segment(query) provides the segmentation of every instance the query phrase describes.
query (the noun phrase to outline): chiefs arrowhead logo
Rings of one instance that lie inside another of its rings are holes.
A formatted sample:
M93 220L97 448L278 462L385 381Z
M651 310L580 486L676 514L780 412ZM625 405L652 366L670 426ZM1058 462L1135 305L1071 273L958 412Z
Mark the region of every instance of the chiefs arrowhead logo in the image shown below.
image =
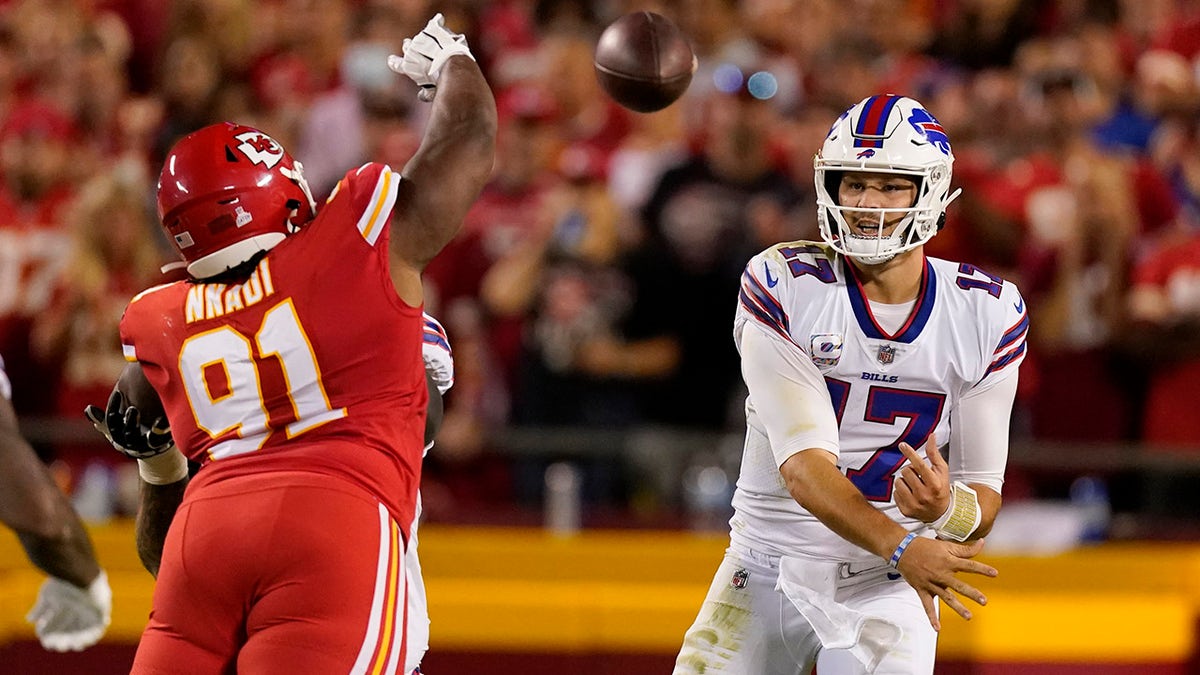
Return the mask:
M237 147L252 163L264 165L268 169L272 169L282 160L284 153L282 146L261 132L253 131L239 134L234 137L241 142Z

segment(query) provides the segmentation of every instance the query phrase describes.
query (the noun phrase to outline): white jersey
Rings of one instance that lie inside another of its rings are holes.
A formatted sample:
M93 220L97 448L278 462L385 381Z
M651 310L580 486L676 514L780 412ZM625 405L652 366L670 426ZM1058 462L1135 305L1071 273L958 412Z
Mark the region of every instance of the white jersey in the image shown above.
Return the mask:
M734 337L742 357L748 330L770 335L770 344L754 334L754 344L780 350L782 378L826 385L812 401L756 401L753 386L746 403L747 433L731 522L731 543L776 555L801 555L852 562L878 562L874 555L839 537L798 504L787 490L778 468L790 455L807 448L821 448L837 454L839 467L871 503L911 532L927 526L902 515L892 498L893 478L906 461L897 445L903 441L920 450L933 433L939 446L949 445L950 479L983 484L999 492L1007 453L1008 409L1000 406L1002 418L985 425L965 424L955 416L963 397L1005 383L1009 407L1018 367L1024 356L1028 319L1024 302L1015 285L968 265L927 257L919 294L906 320L891 334L876 319L850 264L823 244L795 242L776 245L753 257L743 274L735 323ZM970 426L986 426L988 433L972 432Z
M3 358L0 356L0 398L11 399L11 383L7 376L5 369Z
M420 493L418 489L416 507L405 556L406 575L408 584L407 601L408 610L406 648L406 662L402 673L409 675L415 672L428 648L429 628L428 606L422 572L417 551L418 541L417 536L422 507ZM445 394L454 384L454 366L452 350L444 327L431 315L423 313L423 341L422 352L424 364L440 394ZM431 441L424 449L426 454L432 446Z

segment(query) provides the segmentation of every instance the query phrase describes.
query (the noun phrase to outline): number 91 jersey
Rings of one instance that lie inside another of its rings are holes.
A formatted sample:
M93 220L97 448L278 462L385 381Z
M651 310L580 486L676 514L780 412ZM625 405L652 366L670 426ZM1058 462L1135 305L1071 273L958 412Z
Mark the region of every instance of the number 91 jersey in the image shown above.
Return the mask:
M120 324L125 359L139 362L163 403L178 447L192 460L206 465L195 481L212 481L230 473L299 470L341 477L366 488L387 505L399 523L411 523L422 453L427 394L422 357L423 310L407 306L396 293L390 277L388 246L390 221L400 176L382 164L368 164L348 173L314 220L270 250L244 282L224 284L181 281L149 289L130 301Z
M988 458L982 448L963 447L963 433L956 427L959 402L972 390L980 392L1015 373L1024 356L1028 317L1016 286L969 265L926 257L917 298L894 334L881 327L851 264L821 243L797 242L775 245L751 259L742 277L734 331L740 352L745 330L760 330L777 339L798 372L781 374L828 390L814 400L818 406L830 405L836 417L836 439L832 426L795 446L795 438L784 439L790 447L827 447L835 449L839 467L871 503L911 531L923 525L901 514L892 497L894 476L906 462L898 446L903 441L920 450L932 434L941 447L948 443L951 480L983 483L1000 492L1007 441L1007 421ZM733 538L751 549L818 556L847 561L872 561L872 555L834 534L795 501L785 487L778 466L787 458L774 452L756 408L753 390L747 400L747 436L731 521ZM800 405L788 404L790 429L804 428L807 411ZM781 435L813 433L788 430Z

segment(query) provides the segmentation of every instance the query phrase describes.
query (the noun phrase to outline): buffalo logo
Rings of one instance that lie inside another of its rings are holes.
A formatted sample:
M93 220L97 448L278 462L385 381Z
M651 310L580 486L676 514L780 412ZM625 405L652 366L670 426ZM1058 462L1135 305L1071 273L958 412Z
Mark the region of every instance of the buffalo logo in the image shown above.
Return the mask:
M837 334L821 334L812 336L810 344L810 354L815 365L822 366L835 366L839 361L842 353L843 341L842 336Z
M872 158L875 154L875 150L870 148L860 151L856 156L857 159Z
M951 152L951 148L949 139L940 123L927 111L921 108L915 108L908 119L909 123L930 143L948 156Z
M257 131L247 131L234 137L241 142L237 147L252 163L264 165L268 169L272 169L282 160L284 152L281 146L267 135Z
M741 589L746 587L748 583L748 577L749 575L747 569L741 568L734 572L730 584L731 588Z
M877 359L881 365L888 365L894 362L896 351L895 347L885 344L880 346L877 355Z

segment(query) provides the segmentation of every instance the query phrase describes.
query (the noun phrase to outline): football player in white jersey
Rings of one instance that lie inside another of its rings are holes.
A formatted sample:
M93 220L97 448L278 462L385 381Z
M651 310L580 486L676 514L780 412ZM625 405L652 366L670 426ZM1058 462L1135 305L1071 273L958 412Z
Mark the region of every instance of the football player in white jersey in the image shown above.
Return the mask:
M747 432L731 521L730 544L693 626L686 632L674 673L808 675L815 662L821 673L932 674L940 619L938 600L969 620L965 597L983 606L987 598L963 578L964 573L994 576L997 570L975 559L1000 507L1011 411L1028 325L1025 303L1014 285L970 265L925 257L922 246L942 227L945 208L959 193L951 190L952 150L944 129L916 100L892 95L869 96L839 116L814 162L821 242L779 243L751 259L743 275L733 332L747 386Z
M407 603L408 609L406 663L403 673L414 675L420 673L420 663L428 647L430 625L425 587L417 552L417 531L422 509L421 495L418 490L415 515L411 526L410 537L405 554L405 564L408 587ZM439 396L430 396L430 408L427 412L426 440L425 453L434 445L433 439L441 422L442 397L454 384L454 366L452 350L444 327L428 313L424 313L423 344L422 351L430 393L436 386Z

